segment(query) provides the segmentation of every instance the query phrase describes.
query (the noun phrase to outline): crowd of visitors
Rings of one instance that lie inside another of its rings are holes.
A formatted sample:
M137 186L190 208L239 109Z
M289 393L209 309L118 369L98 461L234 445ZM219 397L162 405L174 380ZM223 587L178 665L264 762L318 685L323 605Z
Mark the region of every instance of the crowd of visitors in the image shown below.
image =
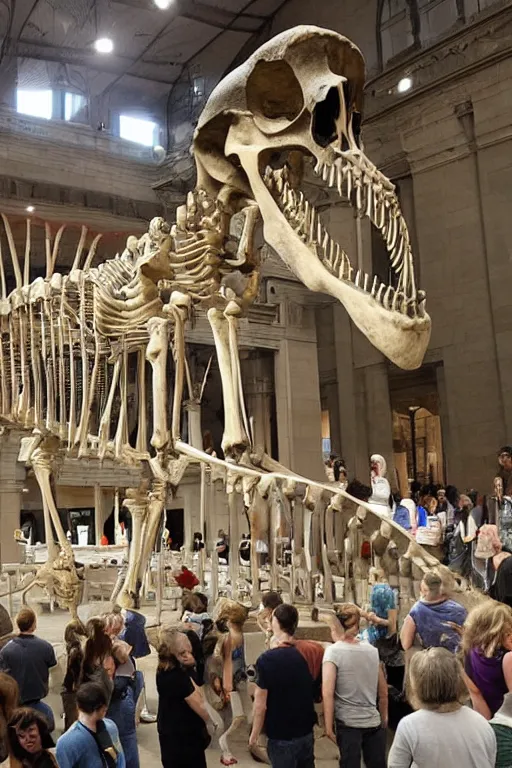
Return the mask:
M58 663L52 645L36 635L37 619L31 608L23 607L16 617L18 633L0 649L0 759L10 758L12 768L140 768L136 724L156 721L163 768L206 768L205 752L221 721L215 709L234 712L240 685L250 686L253 708L249 731L249 748L258 747L266 734L268 758L274 768L312 768L315 764L315 725L323 726L325 736L338 746L340 768L387 768L446 768L452 764L472 768L512 768L512 533L507 528L508 493L512 491L512 447L500 450L494 511L473 491L460 495L454 487L413 489L412 498L385 501L385 462L381 456L372 456L372 487L352 480L346 487L352 497L373 503L421 541L426 539L460 580L482 588L468 611L457 593L450 593L449 570L439 567L422 575L417 600L404 617L397 592L379 567L370 568L371 589L365 610L350 602L339 605L328 617L332 642L323 644L297 637L299 612L275 591L265 593L255 619L265 638L265 649L251 671L247 668L244 649L244 626L249 609L233 601L218 621L211 614L207 596L199 592L197 576L184 567L174 575L183 590L183 613L177 626L159 631L157 646L158 715L148 712L143 677L136 660L151 653L142 612L114 610L83 622L73 619L64 630L67 666L62 688L63 734L54 742L55 716L46 702L50 670ZM229 561L229 538L220 529L216 549L220 561ZM346 484L346 469L342 460L332 460L333 481ZM221 672L208 676L208 659L216 654ZM221 761L227 766L237 762L224 742ZM204 545L200 534L195 535L195 550L200 553ZM214 689L214 699L205 698L205 681ZM373 485L377 478L381 492L377 499ZM320 701L323 708L323 721L318 719Z
M382 572L376 571L370 610L365 611L351 603L340 604L329 618L332 644L296 638L299 612L276 592L265 593L257 620L266 637L267 648L256 661L252 686L253 712L248 746L256 746L265 733L269 759L274 768L314 768L315 725L319 722L317 704L322 701L324 735L339 747L341 768L360 768L362 758L367 768L445 768L453 763L469 768L504 768L512 765L512 607L483 595L469 612L445 591L442 569L425 573L420 588L420 597L400 626L395 595ZM0 651L0 753L16 768L139 768L136 725L144 681L135 659L149 652L142 613L116 610L90 619L85 625L75 619L66 627L67 668L63 686L64 733L54 744L54 716L43 700L48 691L48 671L56 662L52 646L36 636L36 618L30 608L22 608L16 619L19 631ZM211 631L224 632L222 688L226 707L239 675L246 675L243 630L247 609L234 603L228 618L215 628L205 595L185 591L181 625L159 631L156 682L158 697L157 729L163 768L206 768L206 750L218 724L203 694L205 651ZM402 705L398 719L391 717L397 691ZM407 683L403 684L404 651L409 657ZM25 663L19 663L18 648L23 647ZM392 744L388 751L388 734L394 732Z

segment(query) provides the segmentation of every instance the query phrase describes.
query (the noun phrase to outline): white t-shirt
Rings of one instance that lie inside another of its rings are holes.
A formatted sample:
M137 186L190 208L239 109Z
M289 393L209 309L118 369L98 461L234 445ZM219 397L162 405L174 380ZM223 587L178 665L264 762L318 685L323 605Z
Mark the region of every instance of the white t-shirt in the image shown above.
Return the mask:
M335 718L346 726L357 728L371 728L378 727L381 723L381 718L377 706L379 666L378 650L367 642L351 643L339 641L326 648L322 663L330 662L335 665L337 672L335 691Z
M493 729L484 717L464 705L458 711L442 713L425 710L420 710L402 719L398 726L388 759L388 768L494 768L496 757L496 741Z

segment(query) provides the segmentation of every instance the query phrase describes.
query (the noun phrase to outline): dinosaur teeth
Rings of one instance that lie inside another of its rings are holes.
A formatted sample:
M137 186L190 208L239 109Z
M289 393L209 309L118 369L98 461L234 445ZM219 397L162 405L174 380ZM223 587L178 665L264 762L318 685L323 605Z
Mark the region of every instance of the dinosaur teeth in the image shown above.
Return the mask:
M337 165L337 190L340 197L343 197L343 193L342 189L343 179L342 171L340 165Z
M368 184L366 188L367 194L367 203L366 212L365 214L367 218L371 220L372 214L372 208L373 196L372 189L370 184Z
M394 193L388 190L380 176L360 164L356 158L347 163L337 160L334 164L317 163L314 171L331 188L336 188L341 197L349 200L359 216L365 216L379 229L387 248L391 266L397 279L396 287L381 283L378 277L372 277L362 270L353 268L346 253L331 237L322 224L319 216L302 191L291 186L287 167L275 171L268 167L264 171L264 182L271 191L288 221L300 238L335 277L346 282L351 281L354 286L370 295L386 309L412 318L425 315L425 294L421 291L416 299L409 234Z
M312 207L311 216L309 234L309 238L310 242L314 242L315 222L315 209L313 208Z

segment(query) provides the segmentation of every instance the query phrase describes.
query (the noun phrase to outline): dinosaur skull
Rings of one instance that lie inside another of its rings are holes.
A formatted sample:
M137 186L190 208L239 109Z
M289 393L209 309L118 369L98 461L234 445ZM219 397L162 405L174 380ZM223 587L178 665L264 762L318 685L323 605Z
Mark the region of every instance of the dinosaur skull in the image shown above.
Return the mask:
M362 54L351 42L337 33L310 26L302 26L287 31L270 40L243 64L224 79L212 93L198 124L194 138L194 151L198 172L198 185L221 198L232 194L255 200L262 216L265 240L309 289L326 293L341 301L355 324L376 347L401 368L412 369L420 366L430 338L430 319L425 310L425 293L416 290L410 238L393 185L363 153L359 132L364 70ZM321 182L355 207L359 216L368 217L382 235L389 255L393 286L354 270L345 251L333 241L301 189L304 163L309 157Z

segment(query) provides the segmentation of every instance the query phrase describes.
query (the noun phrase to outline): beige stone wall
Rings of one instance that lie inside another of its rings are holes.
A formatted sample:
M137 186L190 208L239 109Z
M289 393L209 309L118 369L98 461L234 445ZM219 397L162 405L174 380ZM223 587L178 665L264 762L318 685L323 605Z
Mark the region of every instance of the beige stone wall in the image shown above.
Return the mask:
M438 389L448 481L462 488L472 486L489 493L499 445L512 439L511 386L512 297L509 287L511 274L512 118L512 10L509 3L465 1L466 25L456 14L456 2L421 3L420 49L404 51L409 33L399 36L398 15L385 28L394 30L397 56L393 59L384 39L384 73L376 73L376 3L350 1L340 4L332 0L313 8L303 0L297 0L276 17L273 32L299 22L325 25L347 35L362 48L372 78L366 93L364 135L366 153L400 185L403 208L411 229L421 287L427 291L434 332L425 362L438 364ZM369 452L377 451L385 455L393 475L389 394L386 380L388 364L349 323L342 308L334 306L317 314L318 335L330 339L334 327L334 341L319 346L319 361L323 400L339 418L340 448L352 471L364 480ZM336 208L324 214L330 231L355 262L368 268L372 255L366 231L363 227L362 254L358 249L353 220L345 209ZM415 87L406 97L399 97L395 87L402 76L412 75ZM337 403L331 395L334 368L338 387Z

